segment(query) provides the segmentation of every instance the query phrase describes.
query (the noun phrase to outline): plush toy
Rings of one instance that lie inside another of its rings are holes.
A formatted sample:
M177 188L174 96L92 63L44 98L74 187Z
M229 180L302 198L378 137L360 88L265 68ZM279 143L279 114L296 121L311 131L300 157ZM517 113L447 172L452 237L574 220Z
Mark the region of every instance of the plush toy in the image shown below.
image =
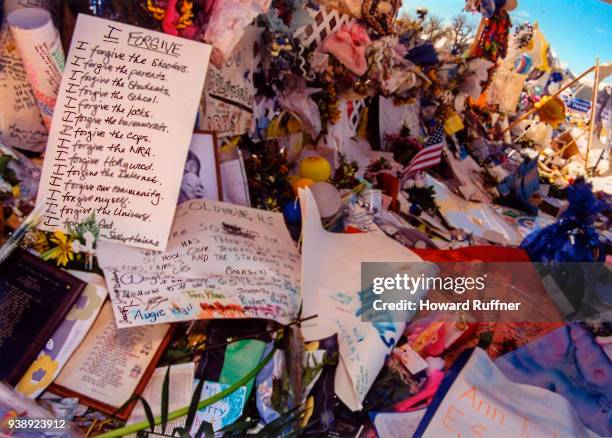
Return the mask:
M338 31L330 35L323 43L321 49L325 52L332 54L335 57L348 69L359 76L365 74L368 66L366 60L366 51L368 46L371 42L367 33L363 27L355 23L356 24L344 25Z

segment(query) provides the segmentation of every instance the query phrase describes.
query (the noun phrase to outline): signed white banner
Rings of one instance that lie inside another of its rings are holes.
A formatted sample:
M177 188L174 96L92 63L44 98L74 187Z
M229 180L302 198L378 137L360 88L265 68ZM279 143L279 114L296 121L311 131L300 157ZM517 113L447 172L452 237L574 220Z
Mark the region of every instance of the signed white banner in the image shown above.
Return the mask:
M108 242L99 242L97 259L105 274L118 326L122 327L208 318L267 318L286 324L296 317L300 304L300 256L286 228L282 214L202 199L184 202L177 209L171 234L166 252L142 250Z

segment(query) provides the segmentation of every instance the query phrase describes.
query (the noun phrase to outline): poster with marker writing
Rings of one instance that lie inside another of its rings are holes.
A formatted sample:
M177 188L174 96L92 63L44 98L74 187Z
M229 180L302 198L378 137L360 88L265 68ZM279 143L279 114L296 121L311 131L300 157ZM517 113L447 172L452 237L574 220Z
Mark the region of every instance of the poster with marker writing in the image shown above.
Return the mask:
M295 319L301 303L300 288L300 255L285 225L282 214L205 199L187 200L177 207L170 237L166 251L160 252L124 246L113 242L98 242L98 261L105 274L118 328L201 319L230 318L264 318L286 324Z
M148 249L164 250L167 244L187 153L195 121L198 103L206 75L211 49L209 45L133 26L79 14L64 72L49 136L37 202L46 204L40 227L47 230L64 229L84 221L93 214L100 224L100 239Z

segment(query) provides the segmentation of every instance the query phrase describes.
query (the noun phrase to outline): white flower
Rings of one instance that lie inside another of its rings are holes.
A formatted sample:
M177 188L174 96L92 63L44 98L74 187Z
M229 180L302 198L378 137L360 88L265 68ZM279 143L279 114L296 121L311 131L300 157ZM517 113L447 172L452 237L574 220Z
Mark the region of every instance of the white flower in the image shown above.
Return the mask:
M85 246L91 253L93 250L93 246L95 242L95 236L89 231L85 231L83 234L83 238L85 241Z

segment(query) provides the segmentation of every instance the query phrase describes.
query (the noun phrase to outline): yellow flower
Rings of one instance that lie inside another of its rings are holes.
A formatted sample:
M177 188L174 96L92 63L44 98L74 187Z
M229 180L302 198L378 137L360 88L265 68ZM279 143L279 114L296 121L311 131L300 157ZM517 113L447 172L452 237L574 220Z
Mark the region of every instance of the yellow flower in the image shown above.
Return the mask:
M62 266L66 266L68 262L74 260L74 255L72 245L72 239L62 232L58 230L54 232L52 237L48 240L57 245L54 252L50 257L57 260L57 264Z
M165 12L166 12L164 8L160 8L154 5L152 1L153 0L147 0L147 9L151 12L152 12L154 18L159 21L163 20L165 16Z
M45 233L41 231L37 231L35 234L35 238L33 246L34 250L35 250L39 253L43 253L45 251L49 249L49 243L47 239L47 237Z

